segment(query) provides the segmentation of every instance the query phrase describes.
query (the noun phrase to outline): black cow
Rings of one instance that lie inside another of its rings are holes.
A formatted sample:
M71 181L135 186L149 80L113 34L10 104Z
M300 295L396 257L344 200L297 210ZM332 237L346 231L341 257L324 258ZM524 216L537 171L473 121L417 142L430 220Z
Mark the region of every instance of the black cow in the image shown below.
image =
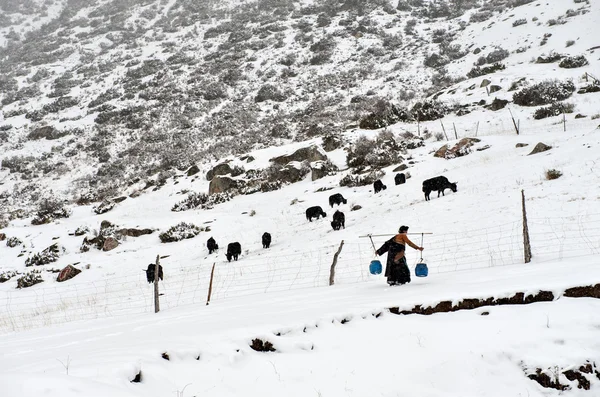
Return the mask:
M438 198L440 194L444 195L444 190L447 188L451 189L453 192L457 192L457 182L450 183L446 177L442 176L437 177L433 178L423 181L423 185L422 189L425 195L425 200L428 201L430 200L430 193L433 191L438 191Z
M315 206L308 208L306 211L306 218L311 222L312 222L312 218L316 218L317 220L321 216L325 218L327 216L320 206Z
M406 182L406 177L404 173L397 173L395 177L395 183L396 185L403 184Z
M339 193L336 194L332 195L329 198L329 203L332 208L334 204L335 204L339 205L343 203L343 204L347 204L347 199L346 199Z
M333 220L331 223L331 225L334 230L339 230L343 227L345 230L345 216L343 212L337 211L336 211L333 216Z
M207 247L209 251L209 254L211 254L219 248L217 243L216 242L213 237L210 237L207 241Z
M271 237L270 233L266 232L262 235L262 240L263 248L269 248L271 243Z
M383 184L381 180L378 180L374 182L374 191L376 194L378 193L382 190L386 190L387 188L387 186Z
M156 265L154 264L149 264L146 270L145 269L148 283L153 283L155 279L155 271ZM159 271L158 276L160 280L163 280L163 269L161 265L159 265Z
M238 260L238 257L241 253L241 246L239 242L234 242L228 244L226 256L228 261L230 262L232 258L236 261Z

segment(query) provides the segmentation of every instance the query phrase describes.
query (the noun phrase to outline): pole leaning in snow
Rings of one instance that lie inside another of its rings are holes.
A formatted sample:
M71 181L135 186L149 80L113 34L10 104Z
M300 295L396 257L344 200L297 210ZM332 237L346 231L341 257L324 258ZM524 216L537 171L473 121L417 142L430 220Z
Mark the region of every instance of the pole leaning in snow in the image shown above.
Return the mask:
M334 285L335 271L335 269L337 262L338 257L341 252L342 249L344 244L344 240L342 240L337 252L335 253L332 265L331 266L330 270L329 285Z
M524 255L524 259L525 263L530 263L532 255L531 252L530 240L529 235L527 219L526 211L525 202L524 190L522 190L522 202L523 224L523 233Z
M158 313L160 309L159 304L159 286L158 288L159 276L160 257L161 256L157 255L156 260L156 262L154 274L154 299L155 313Z

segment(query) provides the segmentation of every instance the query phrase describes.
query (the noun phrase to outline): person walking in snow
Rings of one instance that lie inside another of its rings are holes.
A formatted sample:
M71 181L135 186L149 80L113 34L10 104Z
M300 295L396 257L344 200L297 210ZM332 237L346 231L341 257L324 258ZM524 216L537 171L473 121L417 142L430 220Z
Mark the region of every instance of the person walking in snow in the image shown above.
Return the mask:
M376 252L379 257L388 251L385 274L387 281L390 286L405 284L411 282L410 271L407 265L405 254L406 245L408 245L416 250L423 251L424 248L416 245L407 237L408 226L403 225L399 229L399 233L389 240L384 243Z

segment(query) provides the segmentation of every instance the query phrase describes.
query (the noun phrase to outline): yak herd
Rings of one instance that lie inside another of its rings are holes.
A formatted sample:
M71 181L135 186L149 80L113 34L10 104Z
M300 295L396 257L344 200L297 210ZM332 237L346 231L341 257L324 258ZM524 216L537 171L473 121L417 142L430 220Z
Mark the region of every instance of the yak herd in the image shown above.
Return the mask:
M445 189L450 189L454 192L457 192L457 182L451 183L445 176L437 176L437 177L425 180L422 184L422 189L426 201L430 201L430 193L434 191L438 191L438 197L444 194ZM242 251L240 242L233 242L228 244L227 248L226 257L228 261L237 260ZM313 219L326 218L327 215L320 206L313 206L306 209L306 219L311 222ZM336 231L345 228L345 214L337 209L333 216L333 220L330 226ZM347 204L347 200L339 193L329 196L329 204L331 208L335 205ZM210 254L218 250L219 247L214 238L210 237L207 241L207 248ZM376 180L373 185L375 195L388 188L381 180ZM151 263L146 271L148 282L154 282L155 273L155 265ZM262 236L262 244L263 248L268 249L271 243L271 233L265 232ZM404 173L397 173L394 179L396 185L404 184L406 181L406 177ZM162 267L159 266L159 278L162 279Z

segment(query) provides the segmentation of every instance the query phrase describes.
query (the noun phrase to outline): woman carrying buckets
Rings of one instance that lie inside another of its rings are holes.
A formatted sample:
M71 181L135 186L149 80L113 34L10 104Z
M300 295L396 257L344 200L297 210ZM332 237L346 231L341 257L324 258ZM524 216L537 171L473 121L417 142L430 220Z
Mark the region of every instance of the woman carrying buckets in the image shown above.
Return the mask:
M396 235L391 239L385 242L375 253L380 256L387 252L388 252L388 256L386 264L385 276L389 285L400 285L411 282L410 271L407 265L405 254L405 248L407 244L416 250L423 251L424 248L416 245L407 237L408 226L401 226L399 229L399 234Z

